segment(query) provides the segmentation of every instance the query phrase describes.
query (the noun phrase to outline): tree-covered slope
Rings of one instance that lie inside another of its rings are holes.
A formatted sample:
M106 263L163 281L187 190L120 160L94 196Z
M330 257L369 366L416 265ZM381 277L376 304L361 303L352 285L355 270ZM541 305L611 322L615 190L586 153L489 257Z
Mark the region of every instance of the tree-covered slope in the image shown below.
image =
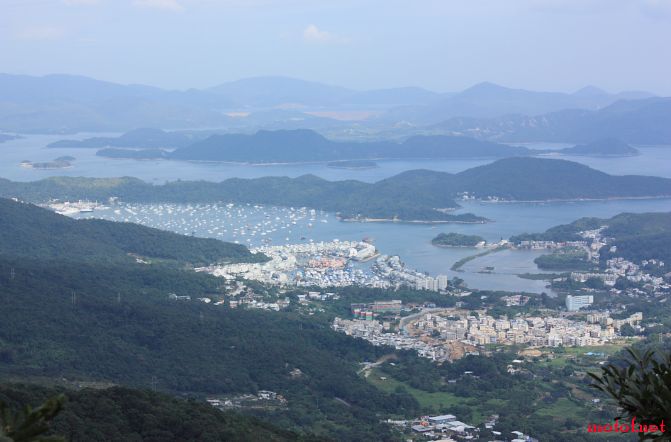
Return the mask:
M480 198L492 196L503 199L523 201L530 200L581 199L596 199L665 196L671 196L671 179L633 175L621 176L610 175L581 164L564 160L531 158L506 158L490 164L473 168L456 174L456 191L467 191Z
M98 220L75 220L33 205L0 198L0 255L50 259L62 259L79 261L92 260L115 262L133 262L129 254L152 258L197 264L210 264L216 262L258 261L264 257L254 255L244 246L211 239L195 238L129 223L120 223Z
M202 402L180 399L167 395L149 391L117 387L103 389L65 390L58 388L48 388L27 384L0 384L0 400L16 411L26 405L37 406L56 394L65 394L66 400L63 408L50 425L49 436L60 436L71 442L108 441L213 441L282 441L311 440L293 432L281 429L269 423L252 417L230 412L222 412Z
M642 214L622 213L606 221L607 228L603 230L606 236L614 238L613 244L617 249L616 254L636 262L646 259L661 259L668 265L671 261L671 212L666 213L648 213Z
M109 265L30 260L0 257L0 302L3 306L3 319L0 323L0 374L6 378L31 380L48 378L107 382L145 388L155 385L159 390L176 394L211 395L253 393L261 389L276 391L288 399L288 408L273 415L273 420L284 428L312 431L341 440L387 437L389 429L379 423L380 416L395 414L408 415L419 412L417 403L407 395L382 393L356 374L361 362L374 360L389 351L332 331L327 322L292 314L228 308L200 302L195 299L204 296L221 296L220 281L212 276L162 267L123 264ZM170 301L169 292L192 296L192 301Z
M671 211L663 213L622 213L608 219L594 218L581 218L569 224L552 227L543 233L522 234L511 237L511 242L516 243L525 240L565 241L581 240L578 232L603 227L602 235L610 240L609 249L611 245L617 246L615 253L604 249L600 252L607 257L611 255L620 256L638 262L645 259L660 259L666 262L671 262Z
M352 180L331 182L309 174L298 178L274 177L247 179L234 178L218 183L199 181L177 181L159 185L152 185L133 178L103 179L56 177L30 183L12 182L0 179L0 196L15 197L37 202L55 198L63 200L105 200L114 196L130 202L164 202L189 203L227 202L277 205L281 206L308 207L341 213L343 217L348 218L360 215L364 217L409 220L465 221L478 219L472 216L448 214L433 210L437 208L457 208L451 193L442 191L436 192L425 186L420 194L415 193L412 186L406 186L403 182L387 181L371 184Z

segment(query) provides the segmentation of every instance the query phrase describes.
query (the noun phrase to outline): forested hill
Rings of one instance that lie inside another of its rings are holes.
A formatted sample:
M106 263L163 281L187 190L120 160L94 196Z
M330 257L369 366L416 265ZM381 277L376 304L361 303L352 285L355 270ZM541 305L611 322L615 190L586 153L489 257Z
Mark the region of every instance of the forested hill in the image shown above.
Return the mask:
M0 255L28 257L38 259L53 259L79 261L134 262L129 253L140 257L174 261L196 265L220 262L252 262L264 259L264 257L252 254L245 246L212 239L195 238L129 223L119 223L100 220L75 220L33 205L0 198Z
M179 132L166 132L155 129L138 129L116 137L98 137L81 140L63 140L52 143L47 147L120 148L111 150L107 149L100 150L98 155L119 157L138 158L138 148L145 149L141 155L146 158L162 158L180 160L239 162L248 163L279 163L324 162L343 160L418 158L498 158L527 155L531 153L530 149L459 136L436 135L432 136L413 136L402 142L390 141L361 142L347 141L332 141L310 129L278 130L274 131L262 130L254 134L217 134L208 136L196 134L187 135ZM161 149L177 149L172 152Z
M271 390L283 395L288 401L286 408L271 414L275 425L338 440L391 439L391 430L380 422L380 416L420 414L419 404L406 393L383 393L356 373L363 361L374 361L391 351L331 330L327 318L302 316L296 313L238 309L202 302L197 298L226 299L228 290L221 279L177 266L135 264L126 252L177 260L221 257L220 242L173 235L138 226L96 221L76 221L24 203L0 199L0 300L3 316L0 326L0 378L31 382L55 380L88 381L144 388L155 386L159 391L196 397L201 401L209 395L255 394L259 390ZM252 286L257 296L268 296L269 287ZM189 295L192 300L170 301L170 294ZM119 407L114 401L99 398L104 407ZM249 259L247 248L233 247Z
M101 179L56 177L29 183L12 182L0 179L0 196L15 197L37 202L55 198L63 200L75 200L84 199L104 201L113 196L120 197L123 201L142 202L165 202L188 203L228 202L315 208L339 213L345 218L360 217L408 220L435 221L480 222L485 220L469 214L456 215L439 212L436 208L454 208L458 207L450 193L422 185L426 192L416 193L419 189L394 180L387 180L372 184L355 181L343 181L331 182L309 174L298 178L268 177L253 179L230 179L220 183L197 181L178 181L160 185L153 185L133 178Z
M247 162L256 163L278 163L364 159L429 158L498 158L529 154L529 150L523 147L516 147L464 137L452 136L414 136L400 143L390 141L368 142L337 142L329 140L312 130L280 130L278 131L260 131L253 135L239 134L214 135L206 139L178 149L168 156L170 158L184 160Z
M155 392L118 387L105 389L65 390L23 384L19 385L0 385L0 400L6 403L12 410L17 411L27 404L36 407L49 398L61 393L67 397L64 407L51 424L48 436L61 436L72 442L109 441L132 441L145 440L169 442L197 441L237 441L262 440L271 442L317 440L285 430L255 418L231 412L222 412L204 403L179 399Z
M650 213L642 214L624 213L616 216L607 221L608 228L604 229L604 234L613 238L617 256L621 256L636 262L646 259L659 259L665 261L667 267L671 262L671 212L667 213Z
M638 262L645 259L660 259L666 262L671 262L671 212L663 213L622 213L608 219L594 218L581 218L569 224L552 227L543 233L524 234L511 237L511 242L516 243L526 240L569 241L582 239L577 232L605 227L601 234L612 240L611 245L616 245L615 255Z
M581 164L564 160L532 158L506 158L487 165L477 167L455 174L455 191L468 192L479 198L486 198L490 196L512 201L597 199L671 196L671 179L666 178L631 175L622 176L610 175Z
M406 393L383 393L357 374L361 362L375 360L392 351L332 331L327 321L292 313L227 308L201 302L195 299L202 296L221 297L220 280L209 275L154 266L92 264L31 260L0 256L0 302L3 306L3 319L0 323L0 377L26 381L64 378L71 381L93 381L145 388L154 387L160 391L203 398L221 395L254 394L259 390L272 390L287 398L287 409L272 413L273 423L284 428L316 433L337 440L390 440L390 429L380 422L381 416L398 415L410 416L421 413L417 402ZM191 296L193 301L169 301L169 292Z
M104 178L100 179L56 177L34 182L14 182L0 179L0 196L17 197L31 201L45 201L50 198L69 200L88 199L101 201L114 196L130 202L164 202L189 203L225 202L307 207L339 213L345 218L394 219L404 221L433 221L482 222L486 220L471 214L449 214L435 209L453 209L459 207L455 200L466 193L479 199L497 199L509 201L529 201L656 197L671 197L671 179L641 176L616 176L607 174L578 163L562 160L525 157L514 157L500 160L455 174L423 170L408 171L374 183L354 181L330 181L311 175L294 178L280 177L268 177L253 179L231 179L218 183L199 181L178 181L156 186L133 178Z

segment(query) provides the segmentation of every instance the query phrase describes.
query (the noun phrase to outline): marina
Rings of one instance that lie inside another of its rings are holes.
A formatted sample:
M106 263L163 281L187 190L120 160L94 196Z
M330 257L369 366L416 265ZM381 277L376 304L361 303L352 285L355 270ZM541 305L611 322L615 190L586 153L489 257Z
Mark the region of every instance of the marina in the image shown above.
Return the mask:
M312 209L229 203L207 204L134 204L120 202L88 212L80 212L69 214L75 218L96 218L135 223L188 235L214 238L246 245L251 248L320 242L368 240L374 244L379 253L399 257L409 267L432 276L445 275L462 279L471 288L491 290L522 291L532 293L550 292L546 281L520 278L518 274L541 273L533 260L545 252L541 250L504 250L471 260L458 271L450 270L454 263L464 258L481 253L481 249L467 247L457 248L442 248L433 246L430 241L438 232L445 231L480 235L489 242L496 242L524 232L541 232L555 225L572 222L577 218L590 216L609 217L622 212L640 213L671 210L671 200L667 199L537 203L483 203L474 201L462 202L462 211L480 214L495 222L469 225L453 224L438 226L396 223L365 223L341 222L331 213Z

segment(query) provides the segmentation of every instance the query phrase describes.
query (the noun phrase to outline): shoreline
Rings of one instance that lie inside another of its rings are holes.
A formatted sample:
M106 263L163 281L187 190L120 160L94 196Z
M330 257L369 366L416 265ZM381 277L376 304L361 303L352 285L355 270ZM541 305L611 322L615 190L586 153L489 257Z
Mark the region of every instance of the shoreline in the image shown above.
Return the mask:
M644 196L627 196L617 197L595 198L582 198L560 199L532 200L491 200L483 199L457 200L463 202L473 201L481 203L488 203L492 204L501 203L509 204L522 203L545 203L568 202L592 202L607 201L630 200L668 199L671 199L671 195Z
M401 223L418 224L485 224L491 222L491 220L473 221L455 221L445 220L404 220L398 219L376 218L364 218L360 219L354 218L340 218L339 221L344 222L351 222L372 223L376 222L387 223Z

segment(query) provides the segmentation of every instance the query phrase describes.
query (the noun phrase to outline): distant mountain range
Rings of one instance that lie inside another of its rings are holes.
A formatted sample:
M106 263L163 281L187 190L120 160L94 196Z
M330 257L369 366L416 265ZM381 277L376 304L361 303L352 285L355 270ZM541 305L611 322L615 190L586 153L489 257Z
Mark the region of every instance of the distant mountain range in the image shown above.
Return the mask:
M103 179L57 177L28 183L0 180L0 196L21 198L33 201L42 201L52 198L67 200L79 199L102 200L115 196L129 202L223 202L246 203L299 207L303 206L340 213L342 218L353 220L381 220L476 223L487 221L473 214L457 214L448 211L459 207L456 200L464 196L485 200L532 201L656 197L671 197L671 179L641 176L613 176L570 161L527 157L523 158L507 158L455 174L422 170L409 171L371 184L352 180L331 182L311 175L296 178L272 177L253 179L231 179L218 183L199 181L178 181L155 186L133 178Z
M383 108L393 106L427 104L442 97L441 94L416 87L406 87L360 91L319 83L284 77L256 77L225 83L205 90L228 98L246 107L257 108L284 106L313 107L379 107Z
M293 128L351 128L352 124L342 120L360 119L354 126L376 131L392 128L414 128L441 123L449 130L478 130L482 126L494 125L481 131L496 131L496 126L515 124L516 119L534 119L541 115L572 109L576 112L596 111L617 102L634 103L653 95L643 92L626 92L611 95L592 86L573 93L535 92L483 83L458 93L442 94L415 87L406 87L360 91L284 77L259 77L239 80L200 90L172 91L143 85L122 85L79 76L63 75L33 76L0 74L0 130L10 132L71 133L85 131L125 131L138 127L157 127L165 129L240 128L288 129ZM578 118L569 118L569 126L556 135L560 138L579 130L583 125L578 114ZM659 119L652 108L653 121L639 132L644 132ZM482 122L483 119L504 118L503 122ZM628 123L632 130L636 129L637 119ZM457 117L467 120L454 122L449 120ZM503 117L507 115L525 115L525 117Z
M671 98L648 98L644 99L619 101L604 108L595 111L572 109L549 113L538 116L510 115L501 117L480 119L476 118L453 118L432 126L431 129L449 133L471 136L483 139L512 142L531 142L535 141L556 142L575 142L582 143L604 138L617 138L628 143L641 144L671 144Z
M478 84L459 93L445 97L423 106L409 107L403 107L391 110L381 117L385 120L405 120L416 123L434 123L453 117L491 118L506 115L513 115L517 114L534 116L566 109L574 109L595 110L609 105L620 100L627 100L649 98L653 95L645 92L625 92L617 94L611 94L593 87L584 88L572 94L553 92L540 92L509 88L486 82Z
M203 90L172 91L143 85L123 85L72 75L49 75L42 77L20 75L0 74L0 130L15 132L71 133L81 131L122 131L141 126L171 129L233 126L262 124L295 119L310 119L318 122L321 118L304 114L301 110L338 109L346 108L381 109L402 105L425 104L442 95L419 88L406 88L358 91L285 77L262 77L239 80ZM260 116L246 120L237 115L227 115L228 111L260 112ZM279 113L268 115L270 109Z
M0 130L15 132L57 132L68 133L80 131L117 131L128 130L138 126L175 128L221 126L229 119L216 109L234 105L227 98L194 90L184 91L168 91L154 87L135 85L121 85L78 76L62 75L51 75L40 77L0 74Z

